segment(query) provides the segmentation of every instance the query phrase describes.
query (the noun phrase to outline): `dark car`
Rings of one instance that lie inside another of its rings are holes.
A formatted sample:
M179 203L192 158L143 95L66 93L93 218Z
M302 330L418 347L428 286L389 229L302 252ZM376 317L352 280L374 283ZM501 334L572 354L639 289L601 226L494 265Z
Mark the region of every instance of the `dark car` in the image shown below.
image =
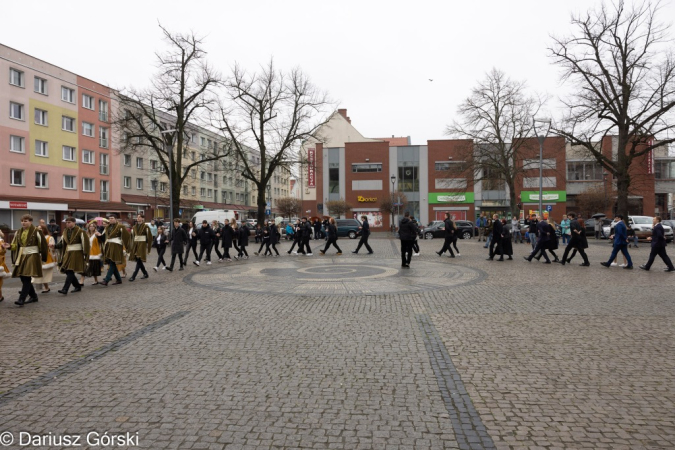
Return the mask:
M425 227L420 230L420 236L425 239L441 238L445 238L445 225L443 221L432 221ZM472 222L463 220L458 220L454 222L456 223L458 235L462 239L471 239L475 234L475 227Z
M359 227L361 227L361 223L355 219L336 219L337 233L337 237L348 237L351 239L355 239L360 230L359 231Z
M583 221L584 221L586 234L588 236L595 236L595 219L591 218L584 218ZM602 223L601 226L601 230L608 226L612 223L613 220L608 218L604 218L600 219ZM607 237L603 235L603 232L601 231L601 238L606 239Z

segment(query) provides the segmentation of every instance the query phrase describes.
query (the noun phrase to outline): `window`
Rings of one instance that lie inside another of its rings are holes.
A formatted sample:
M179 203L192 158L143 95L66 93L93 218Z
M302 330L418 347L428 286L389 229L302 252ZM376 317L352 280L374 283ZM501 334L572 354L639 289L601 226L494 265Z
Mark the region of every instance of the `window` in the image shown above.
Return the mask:
M18 120L24 120L24 105L22 104L17 103L13 102L10 102L10 118Z
M13 186L24 186L25 184L24 177L25 173L24 170L14 169L10 169L10 184Z
M109 173L109 164L108 166L109 157L107 154L101 153L100 156L100 174L104 175L108 175Z
M82 106L87 109L94 110L95 106L94 107L95 104L94 97L91 96L83 93L82 98Z
M103 201L109 201L109 182L105 180L101 180L100 183L100 200Z
M45 79L40 78L36 76L34 79L34 91L41 94L46 95L48 94L47 87L47 80Z
M196 152L194 151L192 151L190 157L192 161L195 161L196 159Z
M61 92L62 96L62 100L71 103L75 103L75 90L64 86L62 86Z
M63 146L63 160L68 161L76 161L76 149L73 147L67 146Z
M603 169L601 165L596 162L590 161L567 161L567 180L572 181L598 181L603 180Z
M200 140L200 144L201 146L205 146L206 144L206 139L205 137L201 137Z
M523 180L523 188L539 188L539 177L524 177ZM542 188L552 188L556 187L556 177L550 177L544 176L541 180L542 184Z
M95 180L91 178L83 178L83 192L95 192L94 185Z
M124 159L124 166L130 167L131 165L131 155L127 154L125 154L123 155Z
M35 109L34 118L35 124L41 125L44 126L48 126L48 113L47 111L36 108Z
M108 122L108 104L107 102L103 100L99 100L99 120L103 122Z
M9 81L11 85L17 86L20 87L24 87L24 72L18 70L13 68L10 68L10 77Z
M86 122L82 122L82 131L83 135L90 137L94 137L94 124Z
M153 191L157 191L158 181L156 180L151 180L150 190Z
M102 148L108 148L108 128L103 127L99 127L100 141L99 146Z
M193 186L191 188L191 195L194 196L196 195L196 188L197 187Z
M206 188L201 188L200 190L200 194L203 198L206 194Z
M67 116L62 116L62 130L71 132L75 132L75 119Z
M150 160L150 166L151 170L156 171L158 170L158 161L156 160Z
M71 175L64 175L63 180L63 188L66 189L76 189L76 177Z
M418 167L410 165L398 166L398 172L397 189L402 192L419 192L419 180ZM400 162L400 164L415 164L417 163L411 162Z
M207 180L208 182L212 182L213 180L213 174L211 173L207 173Z
M675 160L655 160L654 167L655 179L675 179Z
M196 171L197 173L196 169L191 169L190 171L190 175L192 179L196 179Z
M136 165L137 169L143 169L143 158L137 157L136 160Z
M383 164L380 163L376 164L352 164L352 172L381 172L382 170L382 165Z
M539 159L523 159L523 170L538 169L540 164ZM541 164L543 169L556 169L556 160L553 158L546 158L541 160Z
M136 181L136 187L138 190L142 190L143 188L143 179L141 178L137 178Z
M160 192L166 192L167 187L167 183L165 182L160 182Z
M35 143L35 155L37 156L44 157L48 157L48 143L45 141L36 140Z
M205 180L206 178L206 173L202 171L200 173L200 178L201 180Z
M82 153L82 162L85 164L95 164L95 154L93 151L87 150L83 150Z
M188 195L188 186L183 186L183 190L182 188L183 195Z
M48 174L46 173L36 172L35 175L35 187L38 188L48 188Z
M127 176L124 176L123 179L123 184L124 188L130 188L131 186L131 177Z
M10 135L10 151L12 152L21 153L25 153L25 138L20 136Z
M213 190L211 189L207 189L207 197L210 198L213 196Z

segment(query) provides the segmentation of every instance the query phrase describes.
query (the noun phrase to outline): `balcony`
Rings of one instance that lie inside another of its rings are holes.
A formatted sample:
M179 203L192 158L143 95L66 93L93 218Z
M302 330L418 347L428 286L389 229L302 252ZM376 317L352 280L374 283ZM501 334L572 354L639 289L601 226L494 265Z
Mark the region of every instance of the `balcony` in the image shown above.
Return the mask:
M108 139L106 138L100 138L99 143L100 148L108 148Z
M109 166L107 165L100 165L100 174L103 175L109 175Z
M108 122L108 112L106 111L100 111L99 114L99 120L102 122Z
M100 195L100 201L103 202L108 202L109 200L109 192L101 192Z

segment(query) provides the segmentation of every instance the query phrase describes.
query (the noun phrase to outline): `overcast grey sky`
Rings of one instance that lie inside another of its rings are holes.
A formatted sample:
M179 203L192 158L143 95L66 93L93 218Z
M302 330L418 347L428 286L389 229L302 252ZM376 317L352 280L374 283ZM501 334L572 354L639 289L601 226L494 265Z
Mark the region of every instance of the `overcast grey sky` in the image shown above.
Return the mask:
M532 89L554 97L560 93L559 71L547 56L550 35L570 34L570 14L599 5L598 1L578 0L554 1L537 0L431 1L268 1L118 1L105 3L77 1L61 2L32 0L28 2L3 2L0 20L0 42L81 75L116 88L127 86L145 87L155 70L154 52L164 49L158 22L174 31L194 31L205 36L210 62L225 74L236 61L253 71L272 57L280 68L301 67L319 87L327 91L348 113L357 129L368 137L411 136L413 144L423 144L429 139L443 139L445 127L455 118L458 104L469 95L470 89L494 66L516 79L525 80ZM675 17L673 0L664 2L663 19L669 21Z

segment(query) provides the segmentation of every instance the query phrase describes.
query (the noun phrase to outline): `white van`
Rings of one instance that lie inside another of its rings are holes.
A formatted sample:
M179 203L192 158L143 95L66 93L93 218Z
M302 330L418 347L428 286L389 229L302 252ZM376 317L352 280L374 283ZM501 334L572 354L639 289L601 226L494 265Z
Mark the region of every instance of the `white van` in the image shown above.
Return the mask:
M231 210L214 210L210 211L203 211L196 213L192 220L195 225L199 228L203 220L207 220L210 226L213 220L217 220L221 224L228 220L235 218L235 212Z

